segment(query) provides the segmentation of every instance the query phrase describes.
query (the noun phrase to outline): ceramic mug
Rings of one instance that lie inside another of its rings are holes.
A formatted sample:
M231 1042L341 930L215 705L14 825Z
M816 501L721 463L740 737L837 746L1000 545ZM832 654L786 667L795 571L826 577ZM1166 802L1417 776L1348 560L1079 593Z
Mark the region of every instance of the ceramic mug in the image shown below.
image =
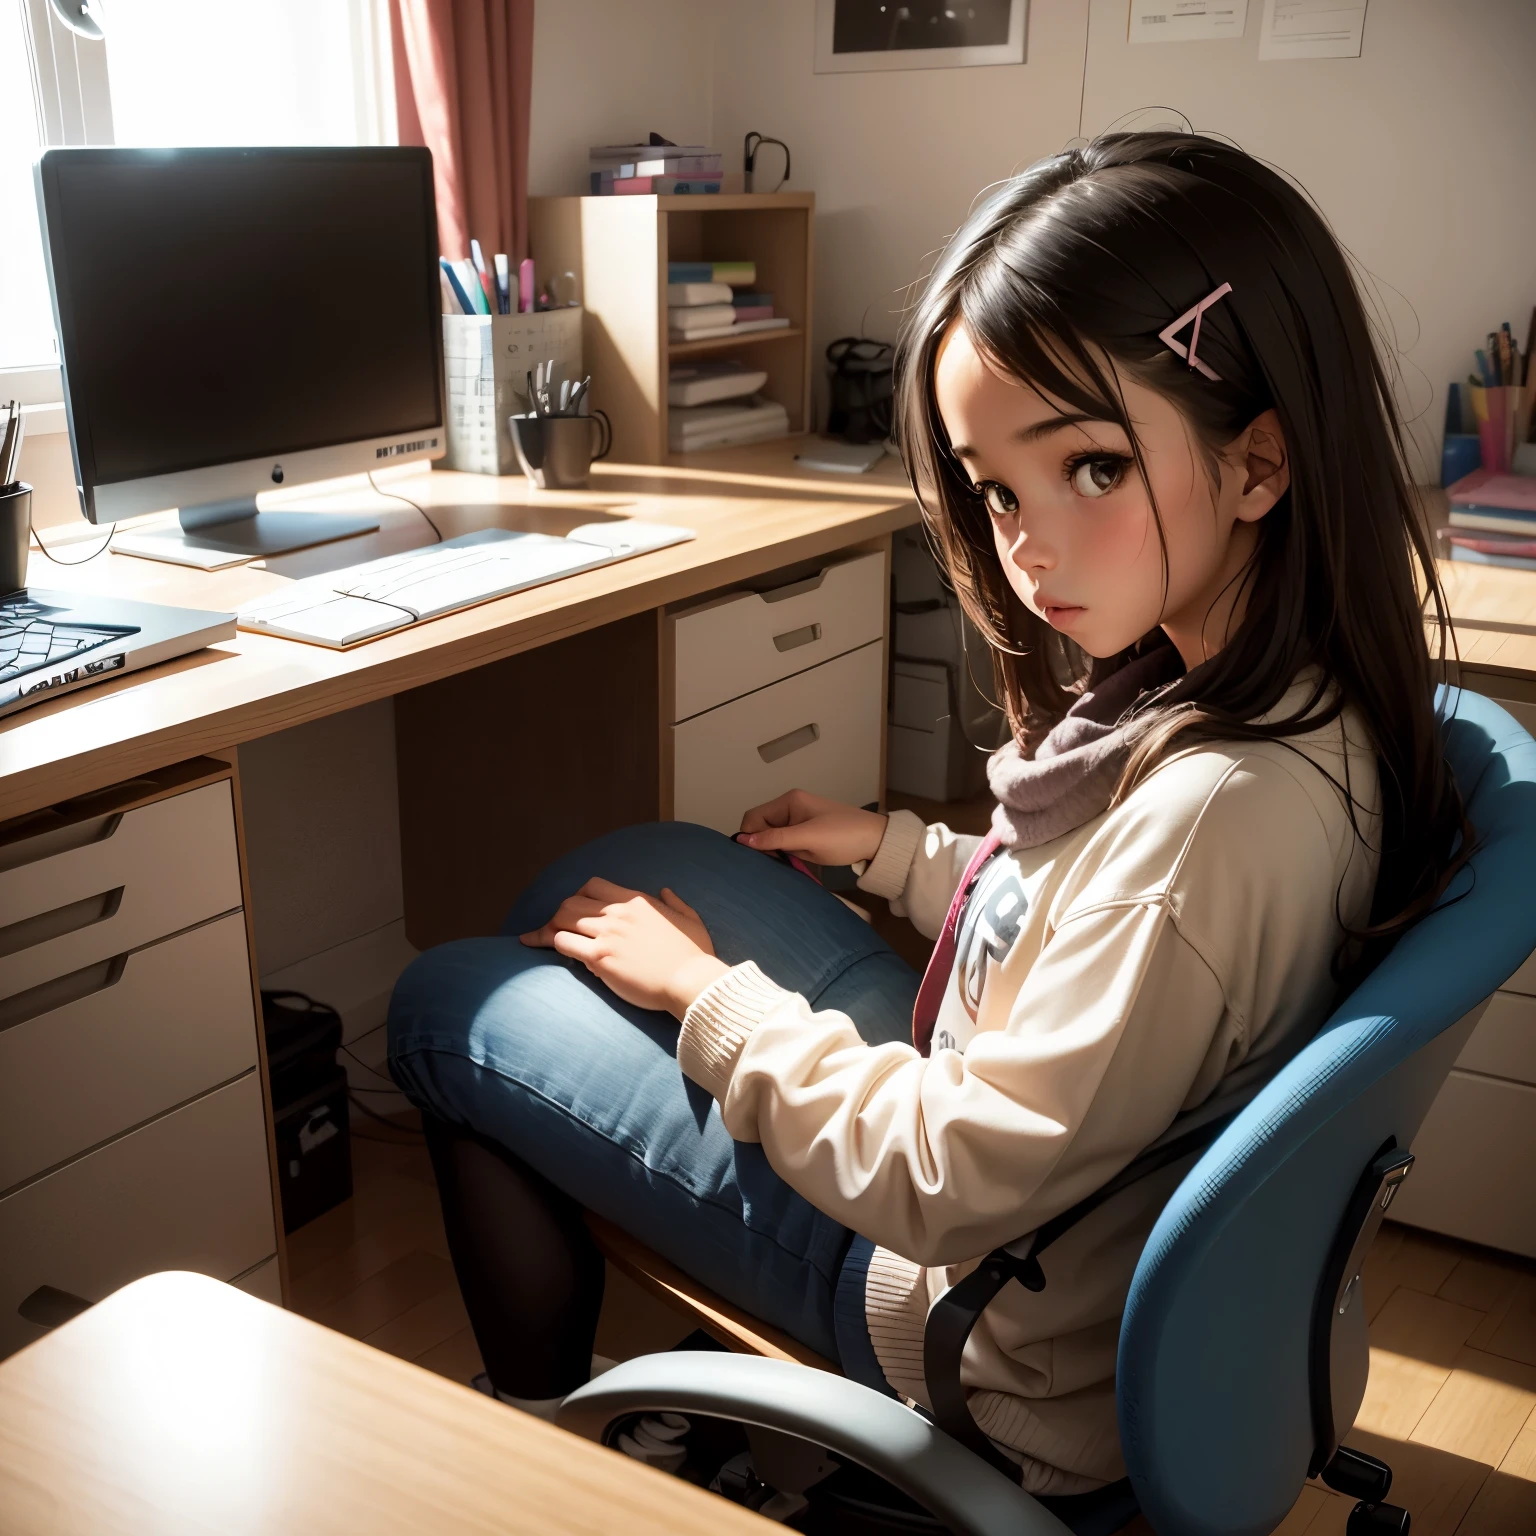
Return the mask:
M0 494L0 595L20 591L26 586L32 486L18 481Z
M519 462L530 481L538 488L552 489L586 488L592 461L606 457L612 447L612 423L600 409L587 416L549 416L517 413L508 418L509 430Z

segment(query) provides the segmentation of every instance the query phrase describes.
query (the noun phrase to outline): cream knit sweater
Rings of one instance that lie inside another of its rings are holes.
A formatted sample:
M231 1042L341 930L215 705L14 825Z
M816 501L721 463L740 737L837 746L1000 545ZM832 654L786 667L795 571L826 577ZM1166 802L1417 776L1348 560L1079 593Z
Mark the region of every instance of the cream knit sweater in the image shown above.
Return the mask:
M1189 1109L1280 1063L1314 1033L1335 996L1330 966L1342 929L1365 924L1375 883L1378 789L1374 757L1358 719L1349 717L1285 745L1271 742L1206 745L1170 758L1118 805L1051 844L995 857L972 896L929 1058L902 1044L866 1045L845 1014L815 1011L749 963L735 967L698 998L684 1020L678 1057L685 1073L712 1093L734 1138L761 1143L774 1170L812 1203L879 1245L865 1288L870 1336L889 1382L902 1394L923 1403L922 1332L929 1305L991 1249L1019 1238L1102 1185ZM1021 1459L1030 1491L1076 1493L1124 1475L1115 1419L1114 1376L1119 1316L1146 1235L1179 1176L1176 1170L1135 1185L1069 1232L1044 1258L1048 1287L1036 1295L1010 1284L984 1313L965 1351L963 1378L982 1429ZM934 938L977 840L897 811L860 883Z

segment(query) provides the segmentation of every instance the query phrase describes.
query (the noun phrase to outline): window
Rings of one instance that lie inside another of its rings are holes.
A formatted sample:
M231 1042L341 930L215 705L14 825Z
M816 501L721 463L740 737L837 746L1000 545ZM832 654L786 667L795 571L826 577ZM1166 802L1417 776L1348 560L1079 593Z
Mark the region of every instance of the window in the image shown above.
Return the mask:
M32 182L32 162L41 147L71 144L195 145L393 143L395 136L387 0L141 0L97 0L106 42L81 39L55 18L48 0L0 0L0 205L9 210L0 255L0 393L33 403L59 398L56 350Z

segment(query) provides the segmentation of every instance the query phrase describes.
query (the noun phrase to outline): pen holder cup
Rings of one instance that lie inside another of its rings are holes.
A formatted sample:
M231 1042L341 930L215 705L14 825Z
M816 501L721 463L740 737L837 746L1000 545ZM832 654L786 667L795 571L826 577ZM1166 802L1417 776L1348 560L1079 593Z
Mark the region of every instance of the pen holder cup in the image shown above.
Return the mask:
M31 514L32 486L18 482L12 487L0 493L0 595L22 590L26 584Z
M517 414L508 417L508 426L518 460L531 483L541 489L570 489L587 487L592 461L606 457L612 447L612 427L606 415L598 409L588 416L552 416Z

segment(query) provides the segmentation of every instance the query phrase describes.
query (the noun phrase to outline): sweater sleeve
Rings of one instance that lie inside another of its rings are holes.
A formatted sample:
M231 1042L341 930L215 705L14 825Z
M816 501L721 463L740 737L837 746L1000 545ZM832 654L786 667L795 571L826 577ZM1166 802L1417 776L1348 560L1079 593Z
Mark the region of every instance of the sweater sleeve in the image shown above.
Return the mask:
M936 940L963 874L981 839L955 833L942 823L925 826L912 811L898 810L891 813L877 856L861 869L855 866L859 888L887 900L894 915L908 917L923 936Z
M699 997L685 1017L678 1056L684 1071L720 1100L725 1125L735 1139L761 1143L774 1170L814 1205L887 1248L924 1266L960 1262L1018 1237L1098 1186L1165 1130L1181 1107L1226 1013L1222 989L1201 956L1183 939L1164 899L1155 898L1101 906L1063 922L1032 966L1003 1030L976 1035L965 1055L946 1050L924 1059L906 1044L866 1045L850 1019L836 1012L813 1013L803 998L778 988L752 964L739 965Z

